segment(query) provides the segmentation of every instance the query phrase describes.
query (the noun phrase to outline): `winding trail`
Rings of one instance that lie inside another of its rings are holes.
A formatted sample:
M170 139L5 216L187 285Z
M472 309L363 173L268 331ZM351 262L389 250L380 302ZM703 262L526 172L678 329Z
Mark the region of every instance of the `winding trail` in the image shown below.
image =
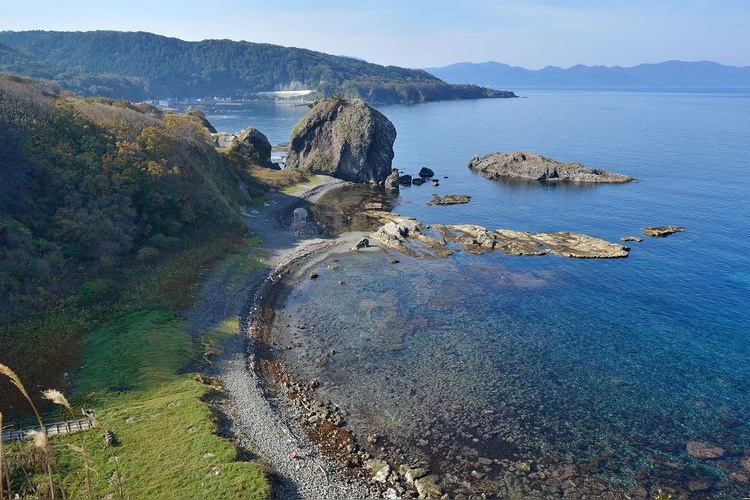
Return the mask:
M227 317L239 316L242 327L241 335L231 336L224 345L224 351L214 360L213 373L221 380L228 398L224 409L230 420L229 429L240 446L257 454L257 458L271 466L274 473L274 497L280 499L377 498L378 493L359 482L342 477L309 439L295 421L296 410L285 397L276 397L265 390L258 374L249 364L252 354L247 336L252 304L264 281L278 269L301 258L341 244L340 241L328 239L297 239L285 222L289 219L294 208L314 202L332 187L343 185L343 181L324 177L323 182L294 195L271 192L267 203L258 215L245 217L250 230L261 237L264 249L268 252L266 268L245 275L241 289L232 291L226 284L232 269L212 271L205 279L197 303L184 315L192 333L203 331ZM355 236L349 235L343 238L347 241ZM226 276L216 275L223 272Z

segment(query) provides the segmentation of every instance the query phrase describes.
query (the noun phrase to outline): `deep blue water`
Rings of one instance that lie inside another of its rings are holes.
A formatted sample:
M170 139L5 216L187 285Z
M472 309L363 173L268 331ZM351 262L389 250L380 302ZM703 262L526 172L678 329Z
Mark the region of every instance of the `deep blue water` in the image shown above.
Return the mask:
M448 260L420 261L400 257L399 265L388 264L393 255L340 255L320 265L318 281L304 281L289 297L279 322L292 325L281 333L285 342L305 344L286 355L304 377L319 378L322 392L351 413L351 427L359 434L377 433L410 445L438 468L468 475L478 457L521 459L541 464L574 464L579 472L627 488L668 486L685 493L689 481L703 481L711 487L694 495L732 498L750 492L740 457L750 451L750 114L750 93L530 92L520 99L461 101L380 108L398 129L394 166L414 175L425 164L436 172L442 185L403 188L394 211L431 223L469 223L527 231L577 231L614 241L624 235L639 234L641 226L670 224L686 226L687 232L633 244L629 259L582 261L562 258L456 254ZM580 186L493 182L474 174L465 167L474 154L522 150L633 175L639 182L624 185ZM685 453L687 441L704 441L722 446L727 451L725 460L698 460ZM276 135L289 130L305 110L285 108L267 121ZM433 193L471 194L469 205L426 206ZM265 131L267 117L261 114L253 125ZM488 482L488 491L509 492ZM296 323L315 326L295 331ZM490 466L489 479L501 474Z

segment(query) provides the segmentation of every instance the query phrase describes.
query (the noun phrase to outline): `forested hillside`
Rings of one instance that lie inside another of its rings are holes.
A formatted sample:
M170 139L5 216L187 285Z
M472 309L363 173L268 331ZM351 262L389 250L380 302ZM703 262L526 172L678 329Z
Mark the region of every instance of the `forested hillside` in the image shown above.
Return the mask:
M245 97L260 91L314 89L324 96L336 93L349 97L361 97L372 102L419 102L446 99L493 97L512 97L510 93L499 92L472 85L450 85L424 71L377 65L356 59L329 55L309 50L265 44L219 40L189 42L148 33L104 31L86 32L0 32L0 42L28 58L54 68L55 80L66 87L86 94L140 100L148 98ZM0 52L0 69L4 66ZM26 73L14 65L16 72Z
M241 196L238 173L212 146L207 132L197 119L186 115L164 114L155 107L102 99L85 99L62 93L52 85L13 77L0 78L0 168L2 175L0 186L0 320L13 319L48 302L85 277L80 274L84 268L87 276L95 276L130 259L149 259L176 243L185 231L204 222L214 226L237 224Z
M247 232L240 215L241 205L250 202L245 192L259 189L248 183L247 171L216 151L199 116L164 113L154 106L100 98L81 98L43 81L0 75L0 279L0 362L13 365L18 374L46 387L62 387L62 374L79 366L85 334L116 313L161 303L167 295L188 295L191 284L172 280L163 266L173 255L215 243L227 248L242 240ZM17 393L0 380L0 392L12 411ZM179 269L180 275L193 276L200 272L200 261L194 258L190 269ZM158 299L147 296L156 287L162 290Z

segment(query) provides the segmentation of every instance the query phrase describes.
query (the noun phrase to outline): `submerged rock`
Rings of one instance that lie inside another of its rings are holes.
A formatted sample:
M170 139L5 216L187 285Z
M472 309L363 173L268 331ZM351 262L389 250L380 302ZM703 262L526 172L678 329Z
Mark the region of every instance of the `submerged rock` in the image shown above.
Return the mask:
M655 237L665 237L669 235L673 234L677 232L684 232L686 231L685 227L679 226L656 226L646 227L640 228L644 235Z
M441 497L442 493L442 489L438 484L440 478L436 475L430 475L417 479L413 482L420 499L437 499Z
M323 174L354 182L383 182L392 172L393 146L396 136L395 126L382 114L359 99L349 100L337 98L330 98L317 103L310 111L293 129L290 140L290 148L286 161L287 168L294 168L317 174Z
M426 181L426 180L420 177L418 177L412 179L412 184L415 185L419 186L425 183Z
M726 452L722 447L703 442L690 441L686 444L686 448L689 455L698 458L721 458Z
M604 170L586 167L576 162L562 162L529 152L517 152L503 153L497 152L473 158L467 166L488 179L510 178L554 182L589 183L624 183L634 181L632 177Z

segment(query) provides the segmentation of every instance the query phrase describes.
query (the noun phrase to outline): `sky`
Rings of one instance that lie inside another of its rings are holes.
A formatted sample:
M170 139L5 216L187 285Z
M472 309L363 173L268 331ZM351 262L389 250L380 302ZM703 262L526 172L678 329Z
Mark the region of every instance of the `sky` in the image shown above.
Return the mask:
M750 66L750 0L347 0L262 0L124 0L0 0L0 30L50 30L73 31L99 30L146 31L187 40L220 39L242 40L306 48L331 54L358 57L374 63L415 68L443 66L457 62L495 61L535 69L549 65L564 67L576 65L630 66L676 59L688 61L708 60L734 66Z

